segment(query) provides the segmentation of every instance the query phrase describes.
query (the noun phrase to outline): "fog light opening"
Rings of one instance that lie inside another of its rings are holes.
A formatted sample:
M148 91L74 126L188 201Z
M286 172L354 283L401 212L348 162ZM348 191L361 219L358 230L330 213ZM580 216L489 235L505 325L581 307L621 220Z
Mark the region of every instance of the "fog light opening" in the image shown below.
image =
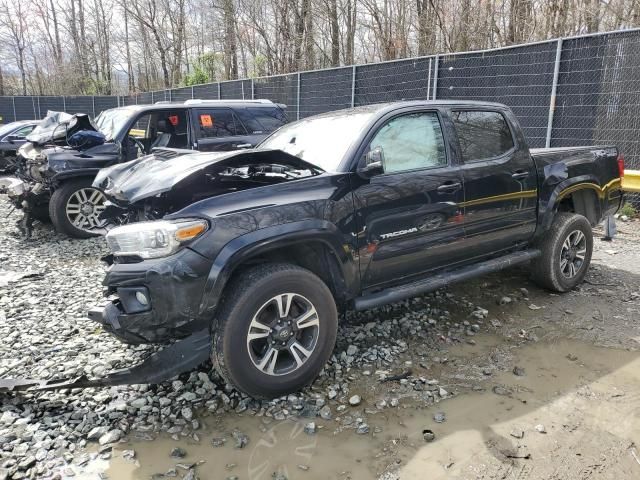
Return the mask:
M145 294L139 291L138 290L135 294L135 296L138 302L143 305L146 306L150 305L149 304L149 301Z

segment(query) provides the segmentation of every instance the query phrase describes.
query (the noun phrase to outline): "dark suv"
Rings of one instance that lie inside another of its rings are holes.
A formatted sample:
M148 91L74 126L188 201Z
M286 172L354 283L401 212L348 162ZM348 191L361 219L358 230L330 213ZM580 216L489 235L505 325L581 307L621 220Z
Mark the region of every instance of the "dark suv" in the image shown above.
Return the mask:
M149 153L155 148L168 148L207 151L226 151L252 147L287 121L284 110L285 106L266 100L189 100L183 103L158 103L151 105L134 105L105 110L91 122L83 115L77 115L58 122L43 122L46 126L37 128L27 138L28 143L21 148L17 174L23 183L17 184L9 194L17 208L25 209L25 217L21 224L26 233L30 232L32 219L49 216L57 230L73 237L83 238L95 235L103 225L99 217L104 208L105 198L101 191L92 187L95 174L102 168L130 160ZM70 146L69 141L77 131L96 130L104 136L104 142L87 142Z

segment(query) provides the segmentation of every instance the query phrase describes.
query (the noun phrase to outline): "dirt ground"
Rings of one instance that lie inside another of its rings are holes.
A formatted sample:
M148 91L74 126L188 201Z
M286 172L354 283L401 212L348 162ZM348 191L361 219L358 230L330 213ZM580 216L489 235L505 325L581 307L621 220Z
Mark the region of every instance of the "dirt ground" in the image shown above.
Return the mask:
M619 234L613 242L596 241L593 265L582 287L565 295L548 294L530 282L525 269L513 269L452 287L440 307L451 309L451 322L482 323L478 333L411 339L400 359L390 368L401 377L404 368L440 389L437 403L420 401L420 395L407 394L407 380L379 381L379 373L361 367L350 370L350 392L361 394L362 404L339 409L331 420L316 419L317 433L308 435L304 430L310 419L296 418L281 421L254 415L228 413L222 416L202 414L202 428L197 441L161 437L148 442L131 434L126 442L120 443L109 464L95 462L79 478L96 478L97 472L115 479L181 478L194 463L200 479L386 479L607 479L640 479L640 222L619 223ZM463 304L483 305L489 312L485 320L470 319L468 309L459 308ZM366 415L369 427L367 434L357 435L352 427L361 415ZM242 431L250 440L243 449L234 448L232 431ZM177 460L168 454L177 446L187 455ZM424 438L427 429L436 436L431 442Z

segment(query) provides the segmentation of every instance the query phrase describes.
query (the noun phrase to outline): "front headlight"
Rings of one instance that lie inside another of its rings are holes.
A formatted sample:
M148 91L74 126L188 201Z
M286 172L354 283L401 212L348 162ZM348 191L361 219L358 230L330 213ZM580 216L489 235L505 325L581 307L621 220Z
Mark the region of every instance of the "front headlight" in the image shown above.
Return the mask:
M181 246L203 234L208 228L208 223L204 220L190 220L168 221L161 220L136 223L114 228L107 233L106 238L107 243L114 256L137 256L144 259L164 257L175 253Z

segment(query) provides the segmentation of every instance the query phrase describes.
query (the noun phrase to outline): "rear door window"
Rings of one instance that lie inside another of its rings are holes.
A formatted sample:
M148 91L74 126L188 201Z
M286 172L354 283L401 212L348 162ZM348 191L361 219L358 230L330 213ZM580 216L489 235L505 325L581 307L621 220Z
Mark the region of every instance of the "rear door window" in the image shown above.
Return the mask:
M271 133L286 123L287 119L283 110L278 107L250 107L248 108L237 108L236 112L248 130L250 134L256 134Z
M503 155L514 148L514 143L511 131L507 122L503 115L499 112L481 111L453 111L452 117L456 130L462 154L462 159L465 163L489 159Z
M216 138L242 135L246 135L246 130L242 124L231 109L227 108L209 108L205 109L197 109L195 112L195 127L199 138Z

